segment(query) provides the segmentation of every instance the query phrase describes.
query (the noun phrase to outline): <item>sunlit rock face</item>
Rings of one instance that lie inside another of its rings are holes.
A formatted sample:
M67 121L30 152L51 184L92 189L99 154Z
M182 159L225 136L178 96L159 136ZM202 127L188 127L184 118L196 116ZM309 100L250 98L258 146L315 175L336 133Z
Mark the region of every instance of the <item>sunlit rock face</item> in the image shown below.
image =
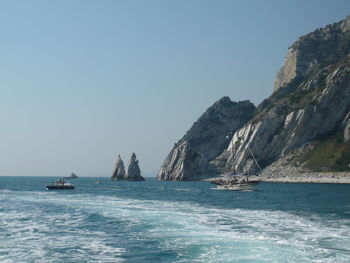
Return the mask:
M349 142L350 138L350 111L346 116L343 121L343 129L344 127L343 134L344 134L343 136L344 142Z
M297 164L298 168L303 168L319 170L349 170L350 150L350 16L344 20L325 27L301 37L290 47L284 64L276 77L273 94L265 100L256 108L248 101L236 103L232 102L226 96L218 101L203 114L180 141L173 148L164 162L158 174L158 180L195 180L214 175L230 173L256 173L260 171L254 157L263 169L281 160L287 165ZM318 164L319 157L325 159Z
M266 167L296 149L301 148L311 142L316 149L320 142L324 144L325 151L334 151L334 155L340 155L334 162L343 162L345 151L338 153L336 148L344 148L344 144L350 140L350 35L350 17L343 21L326 27L302 37L291 46L285 63L276 79L275 93L258 106L257 115L249 122L235 132L228 146L221 155L210 163L221 173L252 173L257 172L258 167L253 160L252 155L256 157L261 166ZM306 165L311 154L301 157L300 161ZM340 146L331 148L330 145Z
M309 77L325 67L340 62L350 52L350 15L344 20L339 22L316 30L313 32L299 38L288 50L284 64L277 74L274 85L274 92L282 88L288 88L288 85L293 82L298 82L305 78Z
M175 144L165 160L157 176L158 180L198 180L216 174L215 167L210 164L210 161L216 158L227 146L234 131L241 127L254 116L255 107L250 101L232 102L229 97L223 97L206 110L206 111L192 126L179 142Z

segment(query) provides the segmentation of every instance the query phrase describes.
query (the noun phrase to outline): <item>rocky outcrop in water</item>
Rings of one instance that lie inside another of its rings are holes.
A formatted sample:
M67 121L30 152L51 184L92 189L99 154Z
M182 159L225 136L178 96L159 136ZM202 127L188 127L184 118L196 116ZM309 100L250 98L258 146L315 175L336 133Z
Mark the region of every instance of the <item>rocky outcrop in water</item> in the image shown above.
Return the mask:
M124 164L122 160L120 155L118 155L118 158L116 163L116 167L114 172L111 178L113 180L125 180L125 173Z
M135 153L132 153L131 157L128 163L127 170L127 172L125 176L125 180L132 181L143 181L145 180L143 176L142 178L141 172L139 166L138 159L137 161Z
M255 107L250 101L232 102L229 97L223 97L211 106L193 125L190 129L180 141L174 145L173 149L169 153L160 170L157 177L160 180L198 180L216 173L215 167L209 162L217 157L227 146L232 136L233 132L239 128L254 116Z
M112 180L127 181L145 181L144 177L142 177L138 161L136 158L135 152L134 154L133 152L127 166L127 172L125 172L124 165L120 155L118 155L118 157L115 170L111 178Z

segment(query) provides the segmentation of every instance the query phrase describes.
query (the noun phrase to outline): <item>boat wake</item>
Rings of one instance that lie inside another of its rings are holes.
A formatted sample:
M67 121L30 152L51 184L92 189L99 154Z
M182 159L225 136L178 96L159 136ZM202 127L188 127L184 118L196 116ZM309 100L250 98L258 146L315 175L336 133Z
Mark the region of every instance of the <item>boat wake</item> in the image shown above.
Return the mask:
M346 245L350 240L350 218L340 218L334 214L325 215L306 212L296 214L291 212L259 209L225 208L192 201L168 201L128 198L109 195L71 192L33 192L27 191L11 192L0 192L0 201L2 205L0 212L0 230L2 237L0 243L0 262L18 262L18 258L26 262L35 262L45 258L47 262L177 262L267 262L350 262L350 255Z

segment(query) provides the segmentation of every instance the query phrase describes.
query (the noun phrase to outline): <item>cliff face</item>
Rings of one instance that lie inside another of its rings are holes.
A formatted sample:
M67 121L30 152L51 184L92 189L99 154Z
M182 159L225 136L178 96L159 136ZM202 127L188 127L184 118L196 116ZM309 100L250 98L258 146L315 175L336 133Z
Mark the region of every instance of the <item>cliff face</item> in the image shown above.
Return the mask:
M245 123L252 118L256 107L248 101L237 102L233 102L227 97L223 97L208 109L193 125L180 141L175 145L168 155L159 172L157 178L160 180L197 180L215 173L215 167L210 164L210 161L217 157L227 146L234 131L241 127Z
M256 172L258 168L253 162L249 149L251 150L261 166L265 167L294 150L301 147L314 140L321 140L338 133L344 133L344 139L349 140L349 134L350 86L350 56L346 56L342 61L334 65L326 67L307 80L300 84L295 91L282 99L278 100L271 108L258 115L251 121L240 129L236 131L228 147L212 164L216 166L221 173L228 172L238 173L245 172Z
M230 172L236 173L247 172L256 172L257 168L252 159L251 150L261 166L265 167L282 158L286 162L284 157L288 154L293 157L292 151L298 152L298 158L286 158L293 161L293 164L316 170L346 169L348 152L346 144L350 138L350 16L344 20L335 24L326 26L298 39L289 49L284 65L278 74L275 83L275 92L258 107L257 116L235 133L229 145L221 155L211 162L221 173Z
M338 23L321 28L300 38L288 49L288 53L285 59L285 62L281 69L277 74L274 86L274 90L276 91L281 88L285 88L294 81L295 82L299 82L311 76L323 68L330 65L340 62L350 51L350 15L346 19Z
M189 143L187 141L183 141L172 149L162 167L160 170L157 178L160 180L197 180L203 177L210 175L212 172L213 167L210 166L208 160L205 159L202 154L190 147Z
M350 112L349 112L344 119L342 125L343 123L344 132L343 130L344 136L343 135L344 142L349 142L350 138Z
M262 168L271 167L269 171L284 168L280 165L301 169L317 171L340 171L349 170L350 150L350 16L344 20L317 30L298 39L289 49L283 66L277 75L274 88L275 92L258 106L253 117L254 107L247 102L239 102L233 111L229 110L221 105L232 104L225 99L214 104L193 126L172 150L165 161L158 175L159 180L193 180L205 175L229 173L254 173L259 171L252 157L252 153ZM216 116L227 116L220 119Z

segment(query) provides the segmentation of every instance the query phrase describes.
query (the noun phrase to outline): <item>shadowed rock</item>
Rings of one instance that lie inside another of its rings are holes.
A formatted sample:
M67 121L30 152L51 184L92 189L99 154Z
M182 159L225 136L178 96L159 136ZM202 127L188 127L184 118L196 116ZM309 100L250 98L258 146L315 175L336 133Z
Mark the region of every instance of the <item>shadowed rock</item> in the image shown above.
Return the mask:
M116 167L114 172L111 178L113 180L125 180L125 171L123 162L120 155L118 155L118 158L116 163Z
M142 178L141 172L139 166L138 159L137 161L135 153L132 153L131 157L128 163L127 169L127 173L125 177L125 180L132 181L143 181L145 180L143 176Z

